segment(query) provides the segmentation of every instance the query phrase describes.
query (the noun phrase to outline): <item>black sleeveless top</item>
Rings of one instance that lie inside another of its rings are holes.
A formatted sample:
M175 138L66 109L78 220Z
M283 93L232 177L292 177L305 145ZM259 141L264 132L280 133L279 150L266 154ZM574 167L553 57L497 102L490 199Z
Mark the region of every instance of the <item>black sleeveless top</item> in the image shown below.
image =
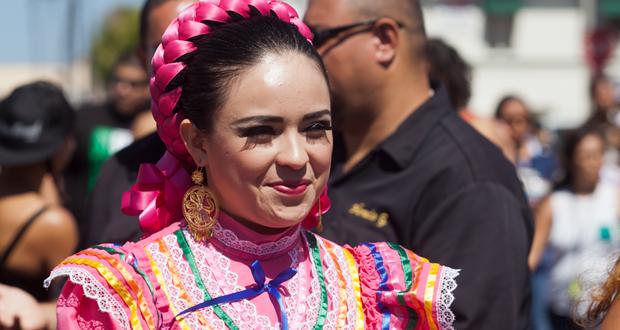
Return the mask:
M25 233L38 217L46 211L47 206L45 206L30 217L17 233L13 240L0 257L0 283L12 286L17 287L29 293L39 301L46 301L50 298L47 290L43 286L43 282L48 274L42 274L39 276L33 278L32 276L23 274L17 271L9 269L6 264L9 257Z

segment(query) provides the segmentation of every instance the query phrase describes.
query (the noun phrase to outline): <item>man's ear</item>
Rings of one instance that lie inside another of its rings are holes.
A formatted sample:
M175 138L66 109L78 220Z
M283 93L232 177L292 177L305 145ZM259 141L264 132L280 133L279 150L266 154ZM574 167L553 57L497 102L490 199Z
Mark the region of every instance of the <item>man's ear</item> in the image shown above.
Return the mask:
M184 119L181 123L179 128L181 137L188 151L197 165L202 167L206 166L207 161L206 140L206 134L195 126L189 119Z
M400 28L397 22L389 18L382 18L377 20L373 28L373 33L375 37L375 57L378 62L385 67L389 66L394 60L396 58L397 50L399 46L399 30Z

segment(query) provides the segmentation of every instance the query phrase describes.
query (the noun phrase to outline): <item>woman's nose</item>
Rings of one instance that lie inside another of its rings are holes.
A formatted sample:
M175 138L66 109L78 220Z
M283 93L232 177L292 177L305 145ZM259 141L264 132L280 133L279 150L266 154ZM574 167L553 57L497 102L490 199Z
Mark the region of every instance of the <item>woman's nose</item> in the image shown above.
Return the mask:
M304 145L306 144L305 137L301 136L297 133L284 136L284 140L277 155L276 163L281 166L285 166L295 170L298 170L304 167L308 163L309 157Z

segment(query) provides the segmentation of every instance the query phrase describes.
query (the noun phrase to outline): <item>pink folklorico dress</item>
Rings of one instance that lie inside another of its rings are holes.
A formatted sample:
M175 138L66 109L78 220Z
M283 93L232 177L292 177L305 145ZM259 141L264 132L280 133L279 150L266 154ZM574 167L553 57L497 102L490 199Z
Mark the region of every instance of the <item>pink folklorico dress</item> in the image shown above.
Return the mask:
M277 235L258 234L221 213L212 238L206 243L196 242L188 231L177 222L141 241L120 246L104 245L87 249L68 258L54 269L46 284L56 277L67 276L68 280L57 302L58 329L280 329L286 327L295 329L453 329L454 314L450 310L458 271L428 261L397 245L385 243L364 244L353 248L339 246L298 226ZM258 286L252 266L257 263L261 264L267 283L286 270L295 269L296 274L276 287L281 296L281 306L272 294L265 292L251 298L222 303L177 316L182 311L206 301ZM283 324L282 311L288 324Z

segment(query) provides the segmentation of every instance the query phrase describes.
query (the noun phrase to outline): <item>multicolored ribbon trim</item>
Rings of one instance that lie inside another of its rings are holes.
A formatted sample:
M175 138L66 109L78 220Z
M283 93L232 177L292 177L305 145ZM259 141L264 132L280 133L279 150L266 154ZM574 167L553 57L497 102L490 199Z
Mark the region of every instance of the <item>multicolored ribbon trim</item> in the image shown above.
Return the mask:
M384 265L382 256L374 244L365 243L367 244L363 244L370 249L372 255L375 260L377 273L380 275L381 281L379 287L379 291L388 291L388 275L387 270ZM383 312L382 325L382 330L389 330L390 320L390 312L378 301L379 309Z
M197 305L189 308L176 315L176 318L185 314L204 308L216 305L233 302L246 299L250 299L266 292L277 300L279 305L282 329L288 330L288 322L285 307L280 293L278 289L285 282L289 280L297 274L297 270L293 268L287 268L272 280L265 284L265 276L264 271L259 261L254 261L251 266L252 274L255 281L256 285L245 290L211 299Z

